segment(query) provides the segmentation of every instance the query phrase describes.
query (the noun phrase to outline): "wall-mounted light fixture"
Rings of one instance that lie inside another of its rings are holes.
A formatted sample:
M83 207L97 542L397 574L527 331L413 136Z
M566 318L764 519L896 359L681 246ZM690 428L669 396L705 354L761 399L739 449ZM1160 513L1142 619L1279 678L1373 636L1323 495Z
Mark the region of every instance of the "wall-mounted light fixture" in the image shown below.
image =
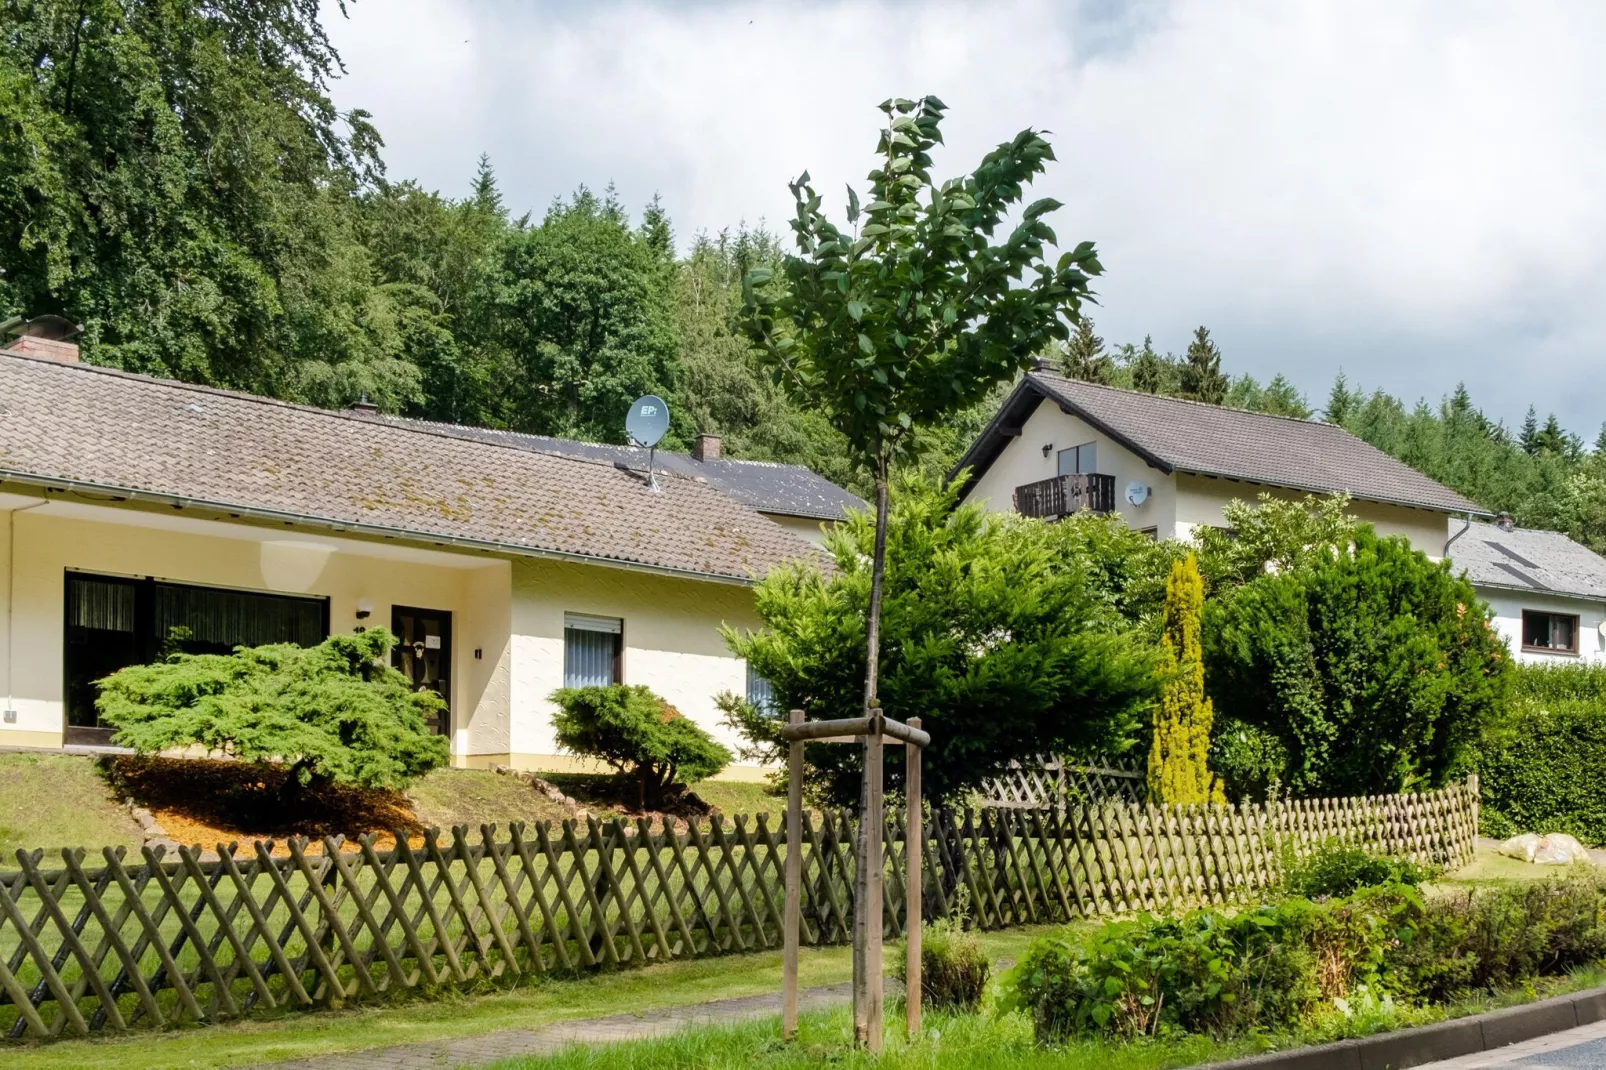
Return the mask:
M1052 443L1043 444L1042 453L1045 458L1048 457L1054 448Z
M360 620L365 620L371 616L373 608L373 602L369 599L363 598L356 601L355 614L356 618Z

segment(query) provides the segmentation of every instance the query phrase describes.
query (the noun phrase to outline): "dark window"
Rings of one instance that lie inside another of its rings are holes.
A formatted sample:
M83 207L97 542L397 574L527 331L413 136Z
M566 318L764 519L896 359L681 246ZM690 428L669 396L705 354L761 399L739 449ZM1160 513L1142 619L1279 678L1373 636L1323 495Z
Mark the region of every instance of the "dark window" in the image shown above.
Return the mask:
M95 681L129 665L149 663L171 652L228 653L237 647L284 643L313 646L328 636L328 600L197 586L159 581L70 573L66 574L65 659L67 721L69 728L96 729Z
M1057 456L1057 475L1082 474L1089 474L1097 472L1095 443L1087 443L1078 446L1060 450Z
M564 634L565 644L564 687L603 686L622 682L622 620L566 613Z
M1578 616L1525 610L1522 614L1522 646L1524 650L1551 653L1578 653Z

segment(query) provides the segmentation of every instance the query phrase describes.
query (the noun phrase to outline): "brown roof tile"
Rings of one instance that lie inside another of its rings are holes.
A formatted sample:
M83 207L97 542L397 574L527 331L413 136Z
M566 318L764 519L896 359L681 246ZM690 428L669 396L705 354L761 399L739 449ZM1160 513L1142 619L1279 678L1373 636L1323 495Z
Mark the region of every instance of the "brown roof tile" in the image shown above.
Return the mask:
M0 361L0 477L40 484L79 484L386 532L424 540L456 541L517 553L567 557L731 580L750 580L781 562L815 554L810 544L700 481L659 473L660 493L647 490L638 476L605 463L532 452L378 420L81 365L68 365L6 354Z

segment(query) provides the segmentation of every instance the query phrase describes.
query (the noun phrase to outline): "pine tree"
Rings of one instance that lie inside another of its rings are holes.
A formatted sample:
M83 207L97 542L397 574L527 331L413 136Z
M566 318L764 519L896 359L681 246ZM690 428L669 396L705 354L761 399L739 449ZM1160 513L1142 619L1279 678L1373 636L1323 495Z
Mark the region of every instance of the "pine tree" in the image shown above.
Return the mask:
M1165 393L1166 377L1165 360L1153 348L1152 337L1146 335L1141 349L1132 360L1131 367L1132 381L1135 389L1153 394Z
M489 155L483 152L478 159L476 175L473 185L471 199L475 207L496 217L500 218L505 215L505 209Z
M1094 333L1092 320L1083 315L1076 331L1065 345L1061 365L1064 374L1069 378L1108 385L1113 381L1114 366L1112 360L1106 353L1104 339Z
M1221 370L1221 355L1219 349L1210 337L1207 327L1201 325L1196 330L1186 352L1181 372L1181 393L1184 398L1220 405L1225 398L1230 383Z
M1535 408L1531 405L1528 409L1521 428L1519 439L1519 443L1524 452L1531 456L1539 453L1539 430Z
M1200 629L1204 592L1196 555L1190 553L1186 559L1173 562L1164 602L1161 673L1166 680L1159 709L1155 713L1153 742L1148 763L1149 798L1154 803L1176 805L1219 804L1225 801L1222 785L1209 769L1207 762L1213 718L1213 703L1205 695Z
M1325 418L1328 423L1343 426L1354 414L1361 400L1358 391L1352 391L1344 374L1341 370L1335 378L1325 409Z
M655 193L644 210L641 231L642 236L649 248L661 258L667 261L674 259L674 238L668 215L662 206L660 194Z

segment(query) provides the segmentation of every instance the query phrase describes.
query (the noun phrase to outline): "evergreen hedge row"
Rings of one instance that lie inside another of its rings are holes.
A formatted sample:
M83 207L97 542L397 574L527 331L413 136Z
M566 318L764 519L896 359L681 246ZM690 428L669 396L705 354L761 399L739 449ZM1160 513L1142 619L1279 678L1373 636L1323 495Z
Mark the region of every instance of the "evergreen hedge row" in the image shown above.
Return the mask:
M1606 665L1574 664L1519 667L1507 712L1486 733L1479 758L1482 795L1482 833L1502 839L1524 832L1566 832L1593 846L1606 845Z

